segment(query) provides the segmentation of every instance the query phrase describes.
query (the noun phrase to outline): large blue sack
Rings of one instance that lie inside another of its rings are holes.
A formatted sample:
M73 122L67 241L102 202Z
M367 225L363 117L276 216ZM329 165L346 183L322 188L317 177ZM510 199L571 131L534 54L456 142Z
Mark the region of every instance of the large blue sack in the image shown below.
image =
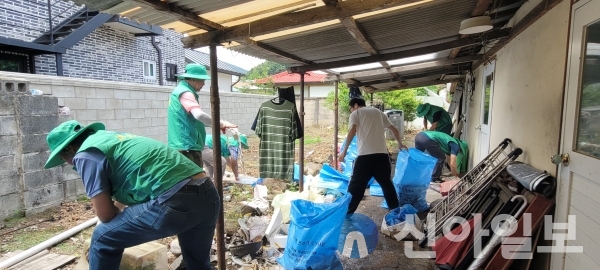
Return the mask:
M320 180L313 184L315 187L329 189L333 189L345 194L347 191L349 182L349 178L333 168L328 164L324 164L319 173Z
M339 270L343 269L342 265L336 253L338 247L338 243L345 217L351 197L352 196L348 194L331 203L316 203L305 200L293 200L291 203L289 232L284 255L277 260L285 269L304 270L312 269L335 270Z
M345 156L344 160L345 161L340 164L342 172L342 174L349 178L351 177L353 169L354 162L358 155L357 136L354 136L354 137L349 146ZM344 149L346 142L344 139L340 151Z
M431 175L438 160L428 154L411 147L408 151L402 150L398 155L395 174L393 180L394 185L398 194L399 201L399 205L402 206L409 203L419 211L425 211L429 209L426 199L426 193L431 181ZM389 208L384 200L381 206L385 208Z

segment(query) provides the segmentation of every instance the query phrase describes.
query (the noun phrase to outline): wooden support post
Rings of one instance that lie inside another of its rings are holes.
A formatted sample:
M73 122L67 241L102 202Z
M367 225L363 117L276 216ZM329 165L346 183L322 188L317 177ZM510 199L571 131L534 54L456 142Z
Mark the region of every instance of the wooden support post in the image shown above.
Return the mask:
M300 169L299 180L299 189L301 193L303 191L304 173L304 139L305 135L304 137L300 138L299 155L299 165ZM304 73L301 73L300 76L300 123L303 129L305 129L304 120L304 83L305 85L304 77Z
M339 108L338 87L338 83L337 79L334 83L334 143L333 150L334 148L333 154L334 152L333 159L333 167L338 170L338 148L339 116Z
M217 58L216 44L212 43L210 46L210 75L211 79L210 96L212 123L213 149L221 149L220 130L220 102L218 85ZM224 219L223 200L221 199L219 204L221 204L216 229L218 269L226 269L226 263L225 254L226 250L224 238ZM223 184L222 180L223 176L223 172L219 169L214 169L214 182L220 198L222 198L223 198ZM221 151L213 151L213 157L215 168L222 168Z

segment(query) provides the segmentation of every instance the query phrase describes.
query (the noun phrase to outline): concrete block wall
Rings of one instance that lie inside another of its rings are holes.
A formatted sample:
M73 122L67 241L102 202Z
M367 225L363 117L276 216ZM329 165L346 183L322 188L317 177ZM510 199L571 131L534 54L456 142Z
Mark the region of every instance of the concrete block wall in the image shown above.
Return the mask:
M304 98L304 112L305 110L304 120L305 126L326 126L333 125L334 121L334 115L333 110L328 109L324 106L325 98ZM298 110L300 110L300 102L299 97L296 97L296 105Z
M0 217L4 218L24 211L29 214L45 210L49 207L58 205L64 200L65 192L61 167L44 170L43 167L49 155L46 139L48 132L58 124L58 98L50 96L31 96L26 82L19 80L12 80L7 77L1 77L3 86L10 83L26 85L24 91L7 91L6 86L0 89L0 132L0 206Z

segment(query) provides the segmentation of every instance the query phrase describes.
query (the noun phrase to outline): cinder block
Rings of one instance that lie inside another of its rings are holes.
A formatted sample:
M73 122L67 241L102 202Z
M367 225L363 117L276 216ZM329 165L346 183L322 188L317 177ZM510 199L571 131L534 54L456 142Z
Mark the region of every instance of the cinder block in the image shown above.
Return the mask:
M84 109L86 110L77 110L76 113L76 117L75 119L79 121L98 121L98 115L97 110L90 110Z
M110 99L114 99L114 90L110 89L100 88L96 88L96 98L103 98Z
M168 269L167 252L167 246L154 242L150 242L125 249L119 269L144 270L159 270Z
M14 116L0 116L0 135L16 135L17 133L17 124Z
M105 126L106 124L106 129L109 130L119 130L123 129L124 125L124 120L120 119L117 119L113 120L108 120L104 121Z
M128 90L114 90L114 98L117 99L121 99L119 100L126 99L130 99L130 91Z
M105 99L97 99L91 98L86 100L86 108L89 109L105 109L106 107L105 103Z
M30 134L28 135L23 135L22 138L22 148L23 153L27 153L40 152L46 151L49 149L46 141L47 134ZM0 145L0 149L2 149L3 145ZM2 140L0 137L0 144Z
M39 208L45 206L50 206L59 203L63 200L64 196L64 192L62 183L54 185L48 186L37 189L26 191L23 193L24 197L24 202L26 210L29 210L35 208Z
M66 180L64 181L79 179L80 181L80 175L76 172L78 171L73 170L73 166L69 165L65 163L61 166L62 168L62 172L63 180Z
M152 126L166 126L167 122L167 119L165 118L152 118Z
M14 194L9 194L0 196L0 205L2 205L2 207L0 207L0 219L4 220L5 218L16 215L20 211L24 209L23 204L19 196L19 194L13 193Z
M64 98L64 102L63 105L69 107L71 111L75 110L86 109L87 107L86 100L82 98Z
M66 200L74 200L86 194L85 191L85 187L83 186L83 182L79 179L74 179L76 180L72 180L64 181L65 199Z
M0 159L2 155L3 156L8 155L13 155L17 153L17 136L15 135L0 135ZM0 170L2 170L2 165L0 165Z
M62 167L58 166L53 168L48 169L44 169L37 171L26 172L23 174L24 190L33 190L50 185L59 183L63 181L62 171Z
M49 132L58 125L58 115L53 116L19 116L20 126L22 134L45 134Z
M149 100L155 100L157 99L157 95L156 92L150 92L146 91L148 92L144 92L144 99Z
M145 91L130 91L130 98L133 99L140 100L144 100L145 98Z
M0 96L0 116L11 115L15 115L14 98L13 96Z
M0 195L4 195L14 193L19 191L20 189L20 185L19 174L17 168L12 168L12 170L8 170L8 168L4 168L7 170L3 171L0 171Z
M123 100L123 108L126 109L138 109L138 100Z
M145 116L144 110L131 110L130 113L130 118L135 118L133 119L140 118L144 118Z
M22 159L23 169L25 173L36 171L43 170L43 166L48 158L50 153L46 151L44 152L28 153L22 155Z
M76 88L72 86L60 85L54 85L51 87L52 95L56 97L72 98L76 97L75 89ZM34 87L38 90L40 88Z
M153 117L157 117L157 109L146 109L144 110L145 116L145 117L149 118Z
M99 115L98 121L113 120L115 119L115 110L105 109L99 110L100 114Z
M76 88L75 86L75 97L80 98L96 98L96 89L91 87L81 87L77 86Z
M115 119L127 119L131 118L132 110L131 110L125 109L121 109L119 110L115 110ZM133 110L134 111L139 111L137 110Z
M152 102L149 100L138 100L138 107L141 109L147 109L152 108Z
M106 109L122 109L123 107L123 102L122 100L114 99L108 99L105 101ZM116 89L115 91L117 91Z

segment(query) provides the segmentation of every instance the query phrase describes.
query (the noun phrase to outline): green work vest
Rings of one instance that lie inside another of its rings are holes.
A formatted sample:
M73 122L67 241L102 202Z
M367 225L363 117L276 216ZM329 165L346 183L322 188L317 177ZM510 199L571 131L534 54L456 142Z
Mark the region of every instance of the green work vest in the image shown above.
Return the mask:
M111 195L115 200L127 205L133 205L143 203L156 198L179 182L203 171L203 169L175 150L158 141L148 138L131 134L108 131L98 131L86 139L77 152L92 148L100 150L106 156L111 169L110 173Z
M198 95L186 81L180 81L177 87L174 89L169 98L168 115L168 145L173 148L179 150L192 150L201 151L204 147L204 141L206 134L206 130L204 124L196 119L195 119L193 115L185 110L179 100L180 96L185 92L189 92L193 94L196 100L200 99Z
M429 138L437 142L443 152L447 155L451 155L450 147L448 146L449 142L454 142L460 147L460 151L457 156L457 168L460 173L466 172L468 164L468 147L467 143L452 137L443 132L435 131L423 131Z
M230 156L231 156L228 146L227 138L225 135L221 135L221 156L225 157L226 158ZM205 143L208 148L214 149L213 146L213 142L212 135L207 135L206 138Z
M438 106L431 105L429 110L425 116L425 117L429 122L433 124L433 115L439 111L442 111L442 114L437 124L436 131L442 131L447 125L451 125L452 124L452 120L448 112L442 108Z

